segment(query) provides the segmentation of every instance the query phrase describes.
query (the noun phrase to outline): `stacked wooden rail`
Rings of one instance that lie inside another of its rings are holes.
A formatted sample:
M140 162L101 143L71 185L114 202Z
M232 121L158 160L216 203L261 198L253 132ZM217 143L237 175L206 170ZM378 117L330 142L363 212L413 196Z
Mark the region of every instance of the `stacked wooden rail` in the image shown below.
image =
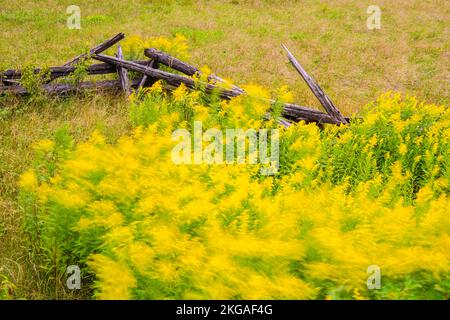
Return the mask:
M119 43L126 35L120 33L93 48L86 54L81 54L62 66L50 67L48 71L49 75L48 79L42 86L47 93L59 95L76 92L83 90L122 90L127 96L134 90L152 85L156 80L163 80L168 91L182 84L194 91L197 80L192 76L202 74L199 69L168 54L153 48L144 49L144 55L150 60L136 61L125 60ZM326 113L320 111L313 108L289 103L283 105L282 113L283 119L278 120L281 124L287 126L293 121L301 121L335 124L347 124L349 119L344 117L317 83L304 69L288 49L283 45L291 63L308 85L311 90L325 109ZM89 75L100 75L117 73L119 80L86 81L75 84L67 83L51 83L56 79L68 76L75 72L78 63L87 59L93 59L101 62L87 67L85 72ZM0 95L10 94L19 95L25 95L29 93L21 84L22 70L7 70L0 73ZM228 99L241 95L246 95L245 90L234 85L229 88L225 88L223 79L215 75L209 75L208 82L204 84L206 92L218 92L221 98ZM115 57L101 53L117 43L117 53ZM169 72L158 69L161 64L183 74ZM141 75L137 78L130 79L129 72ZM39 74L42 69L36 68L33 73ZM269 102L275 105L274 99Z

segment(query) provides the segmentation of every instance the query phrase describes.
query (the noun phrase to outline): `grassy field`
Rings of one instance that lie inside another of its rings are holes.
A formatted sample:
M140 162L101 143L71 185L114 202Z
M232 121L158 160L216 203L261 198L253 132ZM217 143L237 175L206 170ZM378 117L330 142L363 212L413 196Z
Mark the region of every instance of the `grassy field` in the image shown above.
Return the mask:
M366 28L367 8L373 1L187 1L95 1L81 0L77 2L81 9L81 30L69 30L66 25L66 9L73 1L45 0L41 1L5 0L0 4L0 68L15 68L26 64L43 65L60 65L89 47L119 32L143 37L185 35L193 53L190 62L195 65L207 65L219 75L234 80L237 84L256 83L269 87L287 84L295 91L297 103L319 107L318 103L289 64L279 44L285 43L305 67L317 80L344 113L351 114L386 91L391 90L410 93L422 100L438 104L449 104L448 83L449 33L448 22L450 7L448 1L376 1L382 10L381 29L371 31ZM15 293L18 297L41 298L52 296L43 290L41 279L37 278L36 267L26 248L26 243L20 227L22 221L17 203L17 177L33 161L30 146L34 141L51 136L56 129L66 125L77 140L84 140L97 126L102 128L111 142L128 130L127 103L107 97L87 97L67 100L63 103L47 102L36 105L0 105L0 274L5 274L16 287Z

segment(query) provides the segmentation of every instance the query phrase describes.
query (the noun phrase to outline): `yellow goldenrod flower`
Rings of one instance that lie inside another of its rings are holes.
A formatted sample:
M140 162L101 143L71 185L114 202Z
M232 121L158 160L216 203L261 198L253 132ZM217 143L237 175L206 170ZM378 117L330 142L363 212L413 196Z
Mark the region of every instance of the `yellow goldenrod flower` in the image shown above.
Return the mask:
M33 147L37 152L47 153L52 151L54 147L54 141L53 141L49 139L44 139L34 144Z
M19 186L25 190L31 191L35 190L36 187L37 189L38 183L36 174L34 170L31 169L26 171L20 176L19 182Z

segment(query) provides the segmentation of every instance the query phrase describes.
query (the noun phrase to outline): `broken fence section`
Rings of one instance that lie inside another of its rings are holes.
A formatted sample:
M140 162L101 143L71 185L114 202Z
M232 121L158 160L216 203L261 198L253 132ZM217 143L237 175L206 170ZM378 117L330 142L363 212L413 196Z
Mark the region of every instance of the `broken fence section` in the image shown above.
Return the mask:
M182 84L191 89L195 89L197 80L191 77L201 73L199 69L164 52L152 48L144 49L144 55L150 60L138 61L130 61L124 59L121 47L119 42L126 37L122 32L94 47L86 54L82 54L61 66L48 68L49 78L43 85L43 89L50 94L59 95L89 90L106 90L123 91L125 95L129 95L133 89L137 90L141 88L151 86L156 80L163 80L168 90L175 88ZM349 124L349 119L345 118L317 83L304 69L284 44L283 46L287 53L289 61L305 81L324 108L326 113L320 111L310 107L287 103L283 105L282 112L283 119L279 119L279 123L284 126L289 126L292 121L296 122L300 121L335 124ZM75 84L63 83L51 83L53 80L71 75L76 69L79 62L87 59L95 59L102 63L89 65L86 69L86 74L91 75L118 74L118 80L86 81ZM20 83L23 73L19 70L6 70L0 74L0 95L8 94L21 95L29 94ZM217 75L209 75L205 88L206 92L218 92L221 98L228 99L241 95L247 94L243 89L233 85L229 88L225 89L223 85L225 81ZM115 57L101 54L106 50L117 43L117 52ZM164 71L158 68L160 63L183 74ZM142 75L137 79L130 79L129 71ZM41 69L34 69L34 74L39 74ZM273 104L277 102L273 100L269 101Z

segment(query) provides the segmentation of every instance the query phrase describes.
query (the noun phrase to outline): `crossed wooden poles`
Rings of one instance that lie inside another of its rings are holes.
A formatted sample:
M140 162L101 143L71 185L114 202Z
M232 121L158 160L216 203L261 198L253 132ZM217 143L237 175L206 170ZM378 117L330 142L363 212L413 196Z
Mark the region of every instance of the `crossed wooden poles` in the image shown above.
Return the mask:
M62 66L49 68L49 80L43 85L43 89L49 93L58 95L86 90L122 90L128 96L135 89L149 86L158 80L164 80L167 90L171 90L182 84L191 89L195 89L197 80L191 76L202 74L199 69L161 51L151 48L143 50L145 55L150 60L138 61L129 61L124 59L120 45L118 43L116 57L106 55L101 53L116 44L126 36L120 33L93 48L86 54L81 54ZM289 126L291 121L300 121L335 124L348 124L349 119L344 117L317 83L304 69L284 44L283 46L291 63L305 81L327 113L309 107L288 103L282 105L282 116L286 119L280 119L280 123L285 126ZM50 83L54 80L69 75L76 70L76 66L81 60L92 58L103 63L90 65L86 71L88 75L96 75L117 73L119 80L105 80L94 82L82 82L75 85L66 83ZM19 84L23 73L19 70L6 70L0 74L0 95L9 94L24 95L28 94L25 88ZM245 90L234 85L226 89L222 85L225 81L216 75L210 75L205 86L206 92L218 92L221 98L228 99L241 95L246 95ZM165 71L159 69L160 63L182 73L178 74ZM142 75L137 79L130 79L128 74L129 70ZM35 74L39 74L42 69L34 69ZM270 100L270 103L275 104L276 100Z

